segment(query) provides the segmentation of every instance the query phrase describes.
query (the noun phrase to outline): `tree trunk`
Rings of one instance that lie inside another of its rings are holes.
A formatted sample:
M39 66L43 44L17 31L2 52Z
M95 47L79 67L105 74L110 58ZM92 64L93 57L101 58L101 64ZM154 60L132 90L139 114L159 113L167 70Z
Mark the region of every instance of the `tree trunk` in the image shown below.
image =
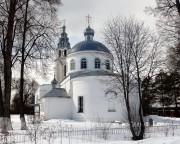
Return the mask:
M28 128L27 129L24 113L24 93L23 95L24 91L24 73L25 57L25 43L26 39L27 25L27 18L28 8L29 0L27 0L26 3L26 7L24 19L24 28L23 35L22 48L22 52L21 67L21 72L20 76L21 74L20 83L20 116L21 126L21 130L27 130Z
M162 110L163 114L163 117L165 117L165 111L164 98L164 94L162 92L162 100L163 112Z
M3 96L2 92L1 79L0 80L0 128L2 128L3 122L4 113L4 109Z
M10 117L3 117L2 129L1 133L8 133L9 130L13 130L12 126L11 119Z
M134 132L132 139L135 140L141 140L145 137L144 136L145 129L143 117L142 104L143 103L142 100L141 85L141 81L140 77L139 66L137 62L136 60L136 66L137 77L137 81L138 87L137 86L138 91L139 105L138 112L138 116L139 118L136 122L135 120L136 125L134 129L133 127ZM135 56L135 61L136 59L136 58Z
M4 100L4 129L1 131L6 132L8 132L8 130L12 130L12 124L10 118L10 109L11 91L11 85L12 73L11 69L12 65L11 58L12 54L13 40L14 17L15 18L16 7L17 1L15 0L11 0L10 3L10 5L8 19L7 31L6 42L4 53L4 79L5 83Z
M174 115L175 117L179 117L178 104L177 100L177 96L175 92L174 93L175 108L175 112Z
M180 15L180 4L179 0L176 0L176 7L178 11L179 17Z

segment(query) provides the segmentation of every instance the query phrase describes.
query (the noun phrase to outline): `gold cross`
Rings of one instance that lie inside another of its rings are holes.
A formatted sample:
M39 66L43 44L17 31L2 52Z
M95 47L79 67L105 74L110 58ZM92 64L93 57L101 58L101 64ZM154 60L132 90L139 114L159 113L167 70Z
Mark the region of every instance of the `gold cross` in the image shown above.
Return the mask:
M90 26L90 21L91 17L88 15L87 17L86 15L88 26Z

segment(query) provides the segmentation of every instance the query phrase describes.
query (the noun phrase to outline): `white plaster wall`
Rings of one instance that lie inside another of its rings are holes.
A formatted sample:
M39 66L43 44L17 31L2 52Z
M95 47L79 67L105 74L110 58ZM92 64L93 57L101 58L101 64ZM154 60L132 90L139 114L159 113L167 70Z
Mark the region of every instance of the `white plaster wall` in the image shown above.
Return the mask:
M60 70L60 66L61 66L59 58L58 57L55 61L55 66L54 70L55 74L55 77L59 84L60 80L60 75L61 71Z
M82 52L77 52L70 54L67 56L67 60L66 61L68 65L67 70L67 74L69 74L69 73L78 71L83 70L98 70L100 69L95 69L95 65L94 64L95 58L99 58L101 61L101 70L106 70L105 65L105 60L109 60L110 61L110 65L112 68L112 55L108 53L95 51L80 51ZM86 58L87 62L87 69L82 69L80 68L81 60L82 58ZM75 62L75 70L70 70L70 61L73 59Z
M110 77L106 77L88 76L90 77L86 77L76 78L72 80L73 86L73 105L72 107L73 119L84 121L85 120L91 120L95 119L99 117L102 118L107 121L113 121L118 120L122 121L124 120L123 113L125 109L124 104L123 104L117 100L115 103L115 106L116 112L108 112L108 102L105 97L105 93L106 93L110 86L110 85L103 84L100 80L105 79L108 81L108 78ZM82 113L77 113L78 109L78 96L83 96L84 98L84 112Z
M35 104L39 103L40 95L40 87L39 87L36 92L35 95L35 99L34 104Z
M69 75L68 77L67 77L61 82L60 87L65 89L69 96L72 96L71 91L70 77Z
M44 116L45 112L44 114L45 108L45 101L43 97L41 100L40 98L40 115L43 119L44 117Z
M45 120L54 119L71 119L71 100L70 98L66 98L50 97L46 97L48 98L43 98L45 102L44 113L44 118Z
M35 98L35 104L40 104L40 107L39 106L35 106L35 113L38 114L39 114L39 110L40 112L40 116L42 116L43 118L44 114L44 110L42 110L42 106L46 105L45 104L45 102L43 101L42 97L50 91L52 90L52 85L50 84L42 84L44 85L40 85L36 93ZM38 109L40 108L40 110Z
M64 66L66 63L66 58L64 57L60 57L62 58L57 58L55 61L55 77L59 84L65 77L64 74Z

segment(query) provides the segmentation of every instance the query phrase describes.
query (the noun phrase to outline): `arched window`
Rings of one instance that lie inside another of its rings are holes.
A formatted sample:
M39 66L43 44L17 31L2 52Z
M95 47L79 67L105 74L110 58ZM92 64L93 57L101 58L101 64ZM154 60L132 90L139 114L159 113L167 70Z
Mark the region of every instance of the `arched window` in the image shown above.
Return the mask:
M95 58L95 68L100 69L100 59L99 58Z
M78 99L78 113L83 113L83 106L84 108L83 104L84 106L83 101L83 96L79 96Z
M61 50L59 50L59 57L61 57Z
M82 58L84 59L81 59L81 69L86 69L87 67L87 62L86 58Z
M64 65L64 76L66 76L66 65Z
M72 60L70 62L70 70L74 70L75 68L75 62L76 61Z
M67 50L64 50L64 55L66 58L67 54Z
M116 100L117 102L117 93L114 91L108 91L105 95L106 99L108 102L108 112L116 112L115 105Z
M105 65L106 65L106 69L109 70L110 70L110 61L108 60L106 60Z

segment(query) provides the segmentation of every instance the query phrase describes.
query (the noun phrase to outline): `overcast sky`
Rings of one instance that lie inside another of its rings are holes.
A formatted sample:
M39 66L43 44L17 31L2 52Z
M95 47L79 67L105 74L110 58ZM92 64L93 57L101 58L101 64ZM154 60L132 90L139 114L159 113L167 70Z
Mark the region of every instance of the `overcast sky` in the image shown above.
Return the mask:
M95 35L94 39L98 41L103 42L103 37L101 33L104 23L106 20L113 16L123 16L127 17L130 16L134 16L140 20L144 20L146 24L150 26L152 29L155 28L155 20L153 16L149 16L144 13L145 7L150 6L154 6L155 4L155 0L62 0L63 5L60 7L59 16L60 20L66 20L66 30L68 34L69 40L70 38L71 47L72 47L77 43L85 39L84 38L83 32L87 26L86 16L89 14L92 17L90 26L95 30ZM39 78L41 80L35 79L41 84L46 83L50 83L50 82L53 78L53 71L52 69L52 74L49 78L48 80L43 80Z
M86 16L89 14L92 18L91 19L91 26L95 31L95 40L97 40L103 42L101 31L103 27L105 21L112 16L116 16L120 15L125 16L134 16L141 20L144 20L149 26L153 28L155 24L154 25L154 20L153 16L149 16L144 13L144 10L146 6L154 6L155 4L155 0L62 0L63 6L60 8L59 17L62 21L64 19L66 20L67 32L70 39L71 45L72 46L73 46L80 41L84 40L83 32L84 30L87 26Z

